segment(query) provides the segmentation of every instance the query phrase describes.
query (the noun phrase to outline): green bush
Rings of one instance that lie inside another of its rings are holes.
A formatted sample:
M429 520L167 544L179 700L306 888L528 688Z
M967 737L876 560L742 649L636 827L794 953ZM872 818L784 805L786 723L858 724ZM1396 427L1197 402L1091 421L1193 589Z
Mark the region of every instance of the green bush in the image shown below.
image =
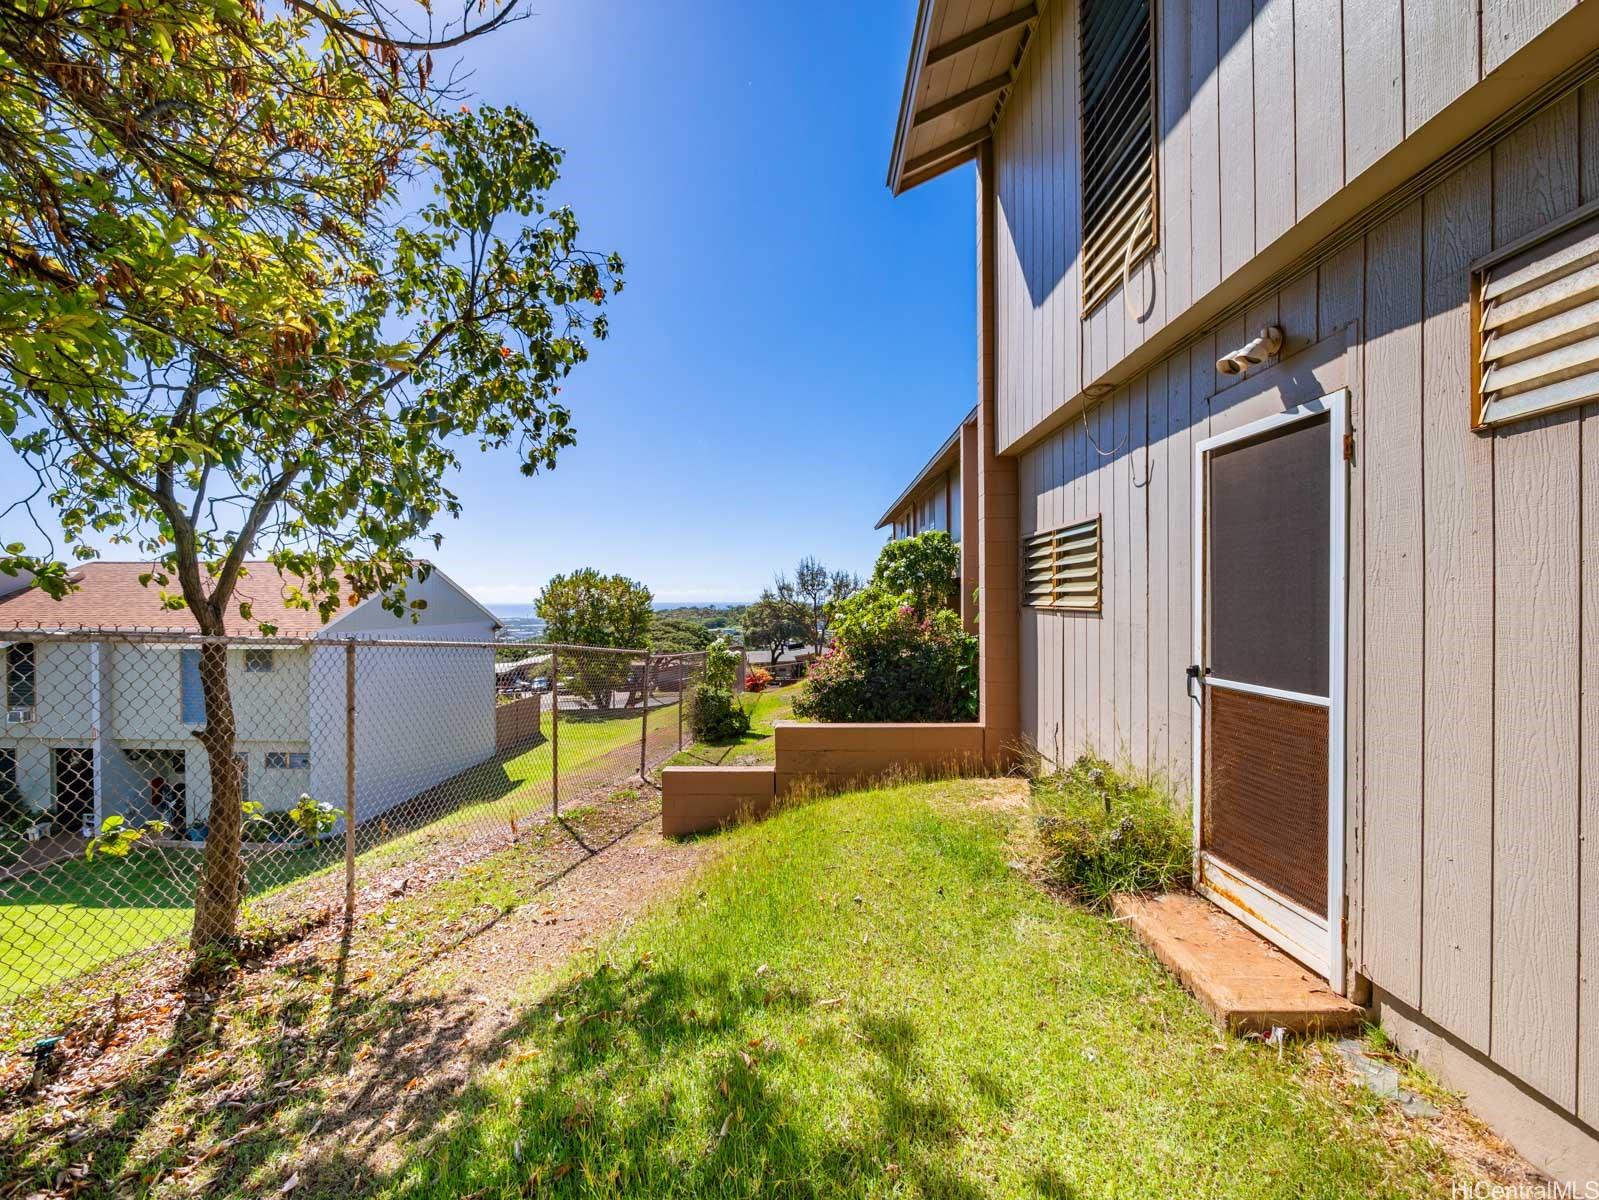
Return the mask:
M922 618L910 598L869 587L840 605L835 646L810 665L804 692L794 705L797 716L828 722L932 722L973 720L976 716L976 639L962 630L959 615L944 609Z
M689 710L690 726L695 741L703 743L733 742L750 730L750 717L737 702L730 689L702 682L691 694Z
M914 607L922 614L959 607L959 551L947 532L928 531L917 535L889 542L879 554L869 585L891 594L909 596Z
M1191 825L1186 813L1166 789L1150 781L1132 779L1103 760L1085 754L1062 773L1039 781L1034 794L1046 811L1037 819L1045 856L1045 871L1049 879L1085 903L1103 907L1113 894L1161 892L1184 886L1190 881L1192 857Z

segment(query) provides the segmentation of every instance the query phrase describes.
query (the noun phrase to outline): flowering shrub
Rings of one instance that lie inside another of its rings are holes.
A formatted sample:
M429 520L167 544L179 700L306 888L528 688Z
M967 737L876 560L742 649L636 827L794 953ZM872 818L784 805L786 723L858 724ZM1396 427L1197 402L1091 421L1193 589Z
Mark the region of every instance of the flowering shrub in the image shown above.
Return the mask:
M730 647L725 638L718 638L707 647L704 671L704 682L706 686L731 692L740 660L740 654Z
M746 691L755 692L761 692L773 682L774 676L770 671L762 667L756 667L747 672L744 683Z
M963 631L959 616L946 608L921 616L911 596L870 587L839 605L836 645L811 664L804 693L794 705L797 716L828 722L932 722L976 719L976 639Z

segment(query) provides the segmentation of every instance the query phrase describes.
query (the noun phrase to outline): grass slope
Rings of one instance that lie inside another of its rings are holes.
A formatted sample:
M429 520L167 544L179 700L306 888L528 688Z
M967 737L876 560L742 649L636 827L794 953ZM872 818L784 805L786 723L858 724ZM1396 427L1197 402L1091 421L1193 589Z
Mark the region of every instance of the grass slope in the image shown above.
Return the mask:
M859 793L802 807L727 834L727 850L691 889L591 956L581 970L524 1016L499 1068L483 1074L383 1190L396 1198L552 1194L664 1197L936 1195L1314 1197L1426 1194L1442 1158L1430 1145L1385 1142L1370 1119L1375 1100L1344 1101L1316 1076L1319 1053L1290 1047L1285 1053L1220 1037L1198 1008L1111 923L1049 897L1008 864L1026 816L969 802L985 784L955 783Z

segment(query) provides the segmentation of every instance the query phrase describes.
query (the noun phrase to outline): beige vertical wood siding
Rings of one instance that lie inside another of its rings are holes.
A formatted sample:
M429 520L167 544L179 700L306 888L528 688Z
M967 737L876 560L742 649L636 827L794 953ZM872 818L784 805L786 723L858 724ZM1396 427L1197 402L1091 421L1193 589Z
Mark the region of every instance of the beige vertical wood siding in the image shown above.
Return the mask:
M998 172L999 445L1009 448L1188 307L1221 284L1562 15L1576 0L1485 0L1479 11L1443 0L1219 0L1213 7L1155 0L1160 248L1133 273L1130 298L1118 292L1086 316L1080 311L1076 0L1055 0L1042 13L993 138Z
M1599 82L1549 108L1357 242L1253 306L1240 321L1185 346L1020 457L1022 534L1103 515L1105 600L1102 616L1026 611L1025 730L1053 762L1090 747L1188 783L1192 728L1183 672L1191 658L1190 511L1194 442L1259 417L1284 403L1265 383L1291 375L1306 399L1322 377L1265 364L1241 378L1218 377L1213 356L1253 322L1281 321L1295 362L1320 361L1352 340L1336 371L1351 370L1356 462L1351 474L1349 658L1349 944L1354 966L1565 1110L1599 1122L1599 1036L1589 1015L1599 1009L1599 614L1599 404L1513 425L1486 437L1470 433L1468 264L1599 195ZM1029 344L1001 315L1001 381Z

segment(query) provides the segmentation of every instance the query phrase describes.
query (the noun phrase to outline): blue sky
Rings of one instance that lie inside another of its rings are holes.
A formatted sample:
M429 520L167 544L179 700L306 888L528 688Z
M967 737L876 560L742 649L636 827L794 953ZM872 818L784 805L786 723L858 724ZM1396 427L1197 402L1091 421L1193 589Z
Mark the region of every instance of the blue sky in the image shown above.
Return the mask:
M575 207L589 248L620 251L627 263L627 288L611 308L613 333L564 387L579 433L555 471L525 480L510 456L468 454L467 471L454 481L466 513L441 525L445 545L430 557L488 604L529 603L550 574L587 565L640 578L663 600L744 600L805 553L865 574L883 540L873 522L975 400L973 177L967 166L895 200L883 183L914 13L913 0L836 3L677 3L532 0L532 17L469 48L476 102L518 104L567 155L556 198ZM0 506L16 498L17 464L0 458ZM0 523L0 539L39 539L14 519Z

